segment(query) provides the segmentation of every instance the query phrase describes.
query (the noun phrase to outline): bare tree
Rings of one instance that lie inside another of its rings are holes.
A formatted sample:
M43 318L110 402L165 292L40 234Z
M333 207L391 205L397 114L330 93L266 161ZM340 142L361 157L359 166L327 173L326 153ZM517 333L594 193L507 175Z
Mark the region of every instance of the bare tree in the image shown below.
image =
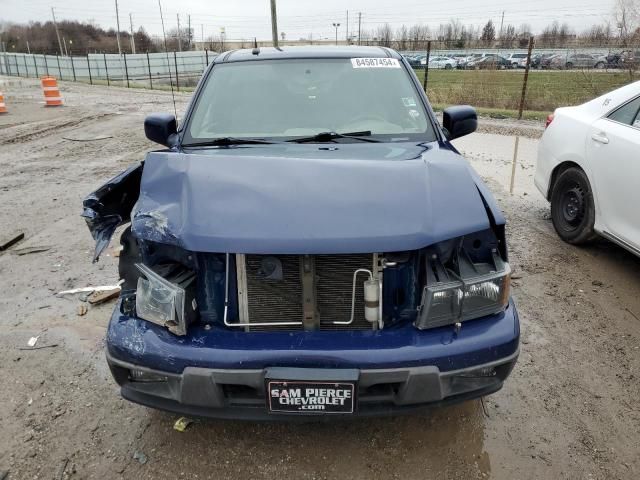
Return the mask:
M500 48L512 48L516 42L517 36L516 29L514 25L508 24L503 30L499 40L500 40Z
M407 50L409 45L409 31L407 27L403 24L396 32L396 40L397 48L402 51Z
M619 33L619 38L622 45L626 46L633 40L636 35L640 38L640 0L616 0L614 15Z
M387 23L383 24L385 25L380 26L376 29L375 38L373 39L377 39L379 45L387 47L392 47L393 33L391 26Z

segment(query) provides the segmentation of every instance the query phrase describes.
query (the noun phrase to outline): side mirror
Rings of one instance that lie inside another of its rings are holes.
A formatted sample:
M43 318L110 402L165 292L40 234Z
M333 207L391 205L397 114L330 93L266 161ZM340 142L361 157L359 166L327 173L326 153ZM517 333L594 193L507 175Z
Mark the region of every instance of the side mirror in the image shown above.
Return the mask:
M171 114L161 113L155 113L145 117L144 126L145 134L148 139L152 141L169 147L173 145L174 138L177 132L177 124L175 116Z
M473 107L466 105L447 107L443 112L443 126L447 134L447 139L450 140L464 136L474 132L477 128L477 113Z

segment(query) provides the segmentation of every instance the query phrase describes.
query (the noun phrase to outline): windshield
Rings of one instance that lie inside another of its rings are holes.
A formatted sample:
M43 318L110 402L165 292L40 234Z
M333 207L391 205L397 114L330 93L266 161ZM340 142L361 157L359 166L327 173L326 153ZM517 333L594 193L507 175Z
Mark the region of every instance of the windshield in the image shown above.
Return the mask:
M358 64L356 59L340 59L264 60L218 64L214 67L200 94L185 130L183 144L200 143L224 137L284 140L310 136L325 132L347 133L356 132L371 132L371 137L381 141L432 141L436 138L419 96L404 66L396 60L385 66L372 66L375 62ZM358 140L345 138L339 140L347 142Z

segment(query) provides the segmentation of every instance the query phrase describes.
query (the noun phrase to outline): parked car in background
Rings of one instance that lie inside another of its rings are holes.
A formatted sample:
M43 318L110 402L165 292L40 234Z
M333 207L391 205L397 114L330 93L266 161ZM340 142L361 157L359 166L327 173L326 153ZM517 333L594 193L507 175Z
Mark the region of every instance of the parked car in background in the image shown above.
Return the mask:
M460 64L460 63L465 61L469 56L467 53L454 53L450 55L448 55L448 56L456 61L456 66L457 68Z
M482 397L499 390L515 365L519 351L519 319L511 296L505 219L488 188L450 141L476 131L478 115L470 105L445 108L440 126L415 73L396 51L378 47L291 47L236 50L218 55L205 71L178 128L174 114L152 114L144 120L145 136L162 146L85 198L83 215L96 242L95 261L119 226L127 224L120 237L119 272L123 288L106 333L106 359L124 399L189 416L282 420L294 416L389 415Z
M623 67L622 60L622 53L609 53L609 54L605 56L606 62L606 68L610 69L613 68L621 68Z
M412 67L419 67L421 64L420 59L421 61L422 56L418 55L403 55L403 56Z
M581 244L602 235L634 253L640 256L640 216L638 210L640 196L640 80L578 106L559 108L548 119L547 126L539 145L535 182L536 186L551 204L551 215L553 224L559 236L568 243Z
M597 55L585 53L575 53L571 54L558 54L553 57L552 58L549 65L552 68L564 69L583 68L604 68L606 65L606 58L600 55Z
M630 69L634 69L640 67L640 50L625 50L621 52L621 61L620 59L621 68Z
M429 58L429 68L440 69L451 69L456 68L457 64L456 60L449 57L443 56L437 56Z
M474 53L462 59L457 62L457 68L464 69L470 64L468 63L474 62L474 63L478 61L486 55L486 53Z
M535 55L532 64L534 68L543 69L547 69L551 68L551 64L554 59L559 54L555 53L546 53L540 54Z
M471 61L466 64L466 69L505 69L512 68L512 65L510 61L499 55L495 54L486 54L486 55L476 60Z
M525 68L527 60L528 53L510 53L505 57L511 64L512 68Z

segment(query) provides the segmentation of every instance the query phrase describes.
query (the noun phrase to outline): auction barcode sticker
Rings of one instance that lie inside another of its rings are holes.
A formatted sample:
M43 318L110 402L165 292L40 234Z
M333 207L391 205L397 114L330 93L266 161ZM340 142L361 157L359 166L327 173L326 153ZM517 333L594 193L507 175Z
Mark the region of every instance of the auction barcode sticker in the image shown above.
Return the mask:
M353 68L400 68L400 65L397 59L393 58L351 58Z

